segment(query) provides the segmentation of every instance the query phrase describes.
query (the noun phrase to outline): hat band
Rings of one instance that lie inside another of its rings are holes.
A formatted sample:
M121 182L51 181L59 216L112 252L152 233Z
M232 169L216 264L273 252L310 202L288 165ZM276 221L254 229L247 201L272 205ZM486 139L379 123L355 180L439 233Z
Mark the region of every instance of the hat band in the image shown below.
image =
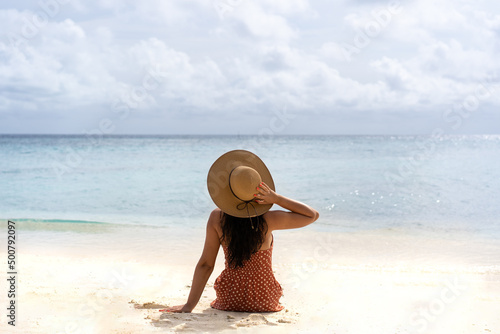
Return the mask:
M258 215L257 211L253 203L252 204L253 200L250 200L246 201L237 196L234 192L231 185L231 175L233 172L237 167L234 167L229 174L228 181L229 188L234 196L242 202L243 203L240 203L235 207L239 210L244 210L246 209L248 216L250 220L252 229L254 229L253 222L251 218L251 217L248 206L251 205L254 210L256 215Z

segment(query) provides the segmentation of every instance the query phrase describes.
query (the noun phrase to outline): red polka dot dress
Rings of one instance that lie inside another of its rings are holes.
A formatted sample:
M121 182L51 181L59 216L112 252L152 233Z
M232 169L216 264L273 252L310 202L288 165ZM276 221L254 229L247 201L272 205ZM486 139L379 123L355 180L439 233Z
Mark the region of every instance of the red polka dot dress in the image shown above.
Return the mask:
M214 288L216 292L216 299L212 301L211 306L216 309L228 311L255 312L271 312L280 311L285 307L279 304L279 300L282 295L282 288L275 278L272 269L272 252L273 246L271 243L271 248L254 253L248 261L244 262L244 265L235 269L228 266L228 251L227 247L223 246L225 257L225 268L216 280L214 284Z

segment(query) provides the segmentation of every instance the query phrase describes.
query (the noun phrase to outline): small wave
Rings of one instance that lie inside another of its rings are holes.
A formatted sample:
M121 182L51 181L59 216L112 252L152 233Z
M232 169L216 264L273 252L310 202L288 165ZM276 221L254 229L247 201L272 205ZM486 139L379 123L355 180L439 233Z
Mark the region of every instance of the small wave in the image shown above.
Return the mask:
M9 220L17 222L28 223L60 223L81 224L110 224L112 223L104 222L93 221L83 220L79 220L57 219L46 219L26 218L10 218Z

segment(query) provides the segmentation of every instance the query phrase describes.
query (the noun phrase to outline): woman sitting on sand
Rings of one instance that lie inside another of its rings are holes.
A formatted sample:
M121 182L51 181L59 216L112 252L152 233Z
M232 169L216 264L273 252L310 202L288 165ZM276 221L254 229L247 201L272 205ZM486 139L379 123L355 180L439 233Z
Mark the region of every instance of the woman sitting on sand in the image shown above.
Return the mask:
M266 166L254 153L236 149L225 154L215 161L209 172L207 182L210 195L218 208L212 211L207 224L205 245L200 259L195 269L191 290L186 304L170 307L160 311L175 312L191 312L195 307L213 270L220 245L222 245L225 256L225 268L215 282L216 299L210 304L214 308L227 311L260 312L270 312L283 310L279 300L282 295L282 288L275 278L272 269L273 231L303 227L312 223L319 218L318 212L307 205L275 193L274 183ZM274 203L290 211L270 210Z

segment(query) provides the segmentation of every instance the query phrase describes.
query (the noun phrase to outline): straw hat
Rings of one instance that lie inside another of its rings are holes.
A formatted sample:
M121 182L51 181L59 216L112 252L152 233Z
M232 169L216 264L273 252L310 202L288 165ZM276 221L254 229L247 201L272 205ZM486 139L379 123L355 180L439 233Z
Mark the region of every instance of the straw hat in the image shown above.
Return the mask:
M214 162L209 171L207 181L208 190L211 197L215 204L225 213L237 217L253 217L261 215L268 211L272 206L272 204L259 204L254 201L257 188L261 182L265 183L273 190L275 190L274 182L270 173L263 161L256 155L248 151L242 150L234 150L226 153L221 156Z

